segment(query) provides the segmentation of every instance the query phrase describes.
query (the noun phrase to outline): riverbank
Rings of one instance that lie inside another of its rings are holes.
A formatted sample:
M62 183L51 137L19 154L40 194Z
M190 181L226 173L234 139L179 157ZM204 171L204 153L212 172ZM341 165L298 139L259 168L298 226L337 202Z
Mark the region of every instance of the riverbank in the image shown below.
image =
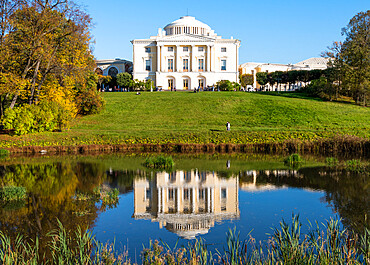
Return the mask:
M324 151L367 152L370 138L370 111L366 108L346 103L324 102L320 100L241 92L205 92L201 93L179 92L147 92L140 95L133 93L105 93L106 109L100 114L76 118L70 129L62 132L45 133L14 136L4 133L0 135L0 147L11 151L29 153L45 150L52 152L83 152L87 150L130 150L147 151L151 150L164 151L211 151L228 152L229 150L238 152L279 150L294 151ZM228 120L231 124L231 131L226 131L225 125Z
M367 157L370 155L370 140L362 138L350 136L340 136L331 138L323 139L312 141L290 140L274 143L233 144L218 144L210 143L206 144L176 143L157 144L145 143L130 143L98 144L53 145L32 146L34 145L15 146L6 149L12 154L33 154L42 153L59 154L63 153L78 154L97 152L163 152L167 153L171 152L180 153L197 153L201 152L212 153L231 153L235 152L242 153L250 152L263 153L276 153L287 154L291 153L331 155L350 156L357 155Z

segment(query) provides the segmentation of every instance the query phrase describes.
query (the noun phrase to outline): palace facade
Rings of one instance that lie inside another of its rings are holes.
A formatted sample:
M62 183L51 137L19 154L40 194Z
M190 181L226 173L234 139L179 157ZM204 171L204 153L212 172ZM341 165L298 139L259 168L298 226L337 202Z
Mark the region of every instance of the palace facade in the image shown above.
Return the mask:
M238 71L239 51L240 41L232 38L228 39L223 39L219 36L207 25L190 16L185 16L167 25L163 30L158 28L158 35L150 37L149 39L138 39L131 41L133 45L133 78L144 81L150 79L153 81L155 86L166 90L175 88L179 90L185 90L215 85L218 81L227 80L234 82L238 82Z
M134 218L151 220L159 223L160 228L165 228L181 237L192 240L195 236L208 233L209 229L214 226L217 221L239 219L240 214L238 197L239 181L238 177L222 178L215 173L195 170L190 171L176 171L169 173L164 172L156 173L155 178L136 178L134 181Z

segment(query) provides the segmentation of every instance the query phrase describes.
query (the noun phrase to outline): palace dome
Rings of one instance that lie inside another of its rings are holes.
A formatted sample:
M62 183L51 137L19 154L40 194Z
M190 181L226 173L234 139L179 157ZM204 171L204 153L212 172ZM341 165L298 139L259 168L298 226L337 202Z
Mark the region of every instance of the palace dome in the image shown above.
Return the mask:
M214 34L211 29L208 25L198 20L191 16L184 16L177 20L176 20L164 27L165 32L166 30L166 35L170 35L187 34L210 36L210 34Z

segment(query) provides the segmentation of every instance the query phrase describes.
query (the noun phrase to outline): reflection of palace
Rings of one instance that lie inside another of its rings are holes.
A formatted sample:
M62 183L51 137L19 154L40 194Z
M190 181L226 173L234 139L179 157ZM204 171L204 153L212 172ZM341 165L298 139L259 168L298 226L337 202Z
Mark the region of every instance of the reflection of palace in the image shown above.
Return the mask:
M159 222L160 227L165 227L170 231L175 233L182 237L189 239L193 238L199 234L206 234L210 228L214 226L215 221L219 221L227 219L235 219L239 217L238 193L238 178L228 178L230 179L219 178L215 173L195 171L178 171L170 173L157 173L156 177L151 180L145 179L136 179L134 182L134 190L135 208L133 217L136 219L149 219Z
M303 177L295 170L267 170L261 171L251 170L245 172L245 175L250 178L250 181L247 181L244 177L242 183L240 183L240 187L243 191L252 192L260 192L270 190L274 190L279 189L286 188L289 186L285 185L280 185L278 186L274 184L268 183L258 183L257 180L258 176L264 175L270 177L278 178L283 177L288 177L286 176L299 178Z

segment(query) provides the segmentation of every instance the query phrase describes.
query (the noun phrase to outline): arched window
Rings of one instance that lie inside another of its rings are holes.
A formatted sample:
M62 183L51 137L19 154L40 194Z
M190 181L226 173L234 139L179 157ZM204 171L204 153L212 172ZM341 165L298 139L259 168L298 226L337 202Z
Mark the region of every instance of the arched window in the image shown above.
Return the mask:
M96 68L95 73L99 75L103 75L103 71L99 68Z
M114 77L116 77L118 73L118 72L117 68L113 67L111 67L108 72L108 75Z

